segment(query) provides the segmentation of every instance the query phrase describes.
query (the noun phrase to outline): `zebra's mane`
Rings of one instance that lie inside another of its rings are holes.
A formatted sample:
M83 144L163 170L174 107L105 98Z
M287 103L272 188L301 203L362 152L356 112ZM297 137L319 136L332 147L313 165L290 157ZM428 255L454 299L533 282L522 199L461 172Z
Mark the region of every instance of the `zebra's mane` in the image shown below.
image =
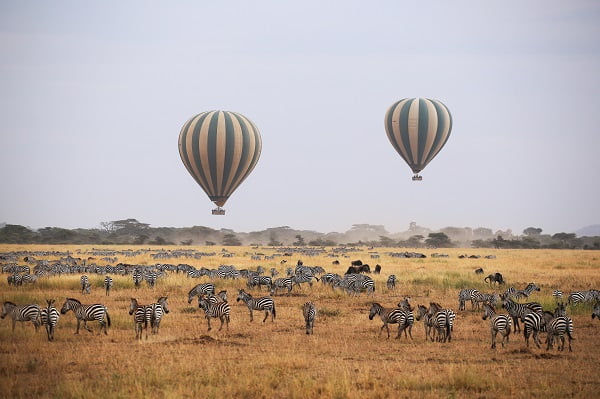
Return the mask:
M15 306L17 305L13 302L9 301L5 301L4 304L7 305L11 305Z
M78 299L72 298L67 298L67 301L71 301L75 302L79 304L81 304L81 303Z

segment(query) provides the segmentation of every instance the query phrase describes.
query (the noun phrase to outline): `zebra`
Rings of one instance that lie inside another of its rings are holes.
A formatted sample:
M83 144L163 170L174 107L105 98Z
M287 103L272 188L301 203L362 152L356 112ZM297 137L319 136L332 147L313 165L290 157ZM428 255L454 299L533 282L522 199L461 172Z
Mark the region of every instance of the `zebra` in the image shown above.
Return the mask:
M276 267L275 269L274 267L270 269L270 273L272 278L276 278L274 277L280 274L279 273L276 269Z
M454 312L449 309L443 309L434 314L431 319L431 325L437 332L437 342L450 342L452 338L453 323L455 316Z
M324 286L325 285L329 284L333 289L333 286L336 282L341 280L342 278L339 274L335 273L327 273L321 277L321 282Z
M396 286L397 276L392 274L392 275L389 276L386 283L388 290L395 290Z
M302 309L305 322L306 330L306 335L313 334L314 321L317 315L317 311L316 307L314 303L309 301L309 302L304 303Z
M141 284L144 279L144 277L142 271L139 267L136 267L133 271L132 276L134 284L134 285L136 288L140 288Z
M318 278L311 273L313 272L307 273L309 272L305 272L297 273L297 272L291 276L291 278L294 284L298 286L298 288L301 288L300 284L304 283L308 283L311 288L313 283L312 280L313 278L319 281L319 278Z
M200 302L203 298L209 302L209 303L214 304L223 302L227 302L227 291L223 290L216 294L218 295L209 294L205 294L198 297L198 302L200 306Z
M540 291L540 288L535 285L536 284L532 282L530 283L529 283L525 289L517 291L514 297L518 300L518 299L525 298L529 297L534 290L536 291Z
M530 311L524 315L523 320L524 327L523 330L524 337L527 347L529 347L529 338L533 333L533 338L534 342L538 348L541 348L540 343L539 337L539 333L546 331L546 327L548 322L554 318L554 315L550 312L546 311L542 312L534 312Z
M432 322L432 317L429 313L427 308L423 305L418 305L417 307L417 311L416 320L418 321L422 319L423 319L425 332L425 340L427 341L429 337L433 342L433 338L431 335L431 330L433 325Z
M589 302L595 300L600 300L600 291L593 289L591 290L574 292L568 295L568 303L571 305L577 305L578 303Z
M462 289L459 293L458 297L459 301L459 311L464 311L466 307L466 301L470 299L472 306L471 310L474 310L476 305L479 309L479 303L475 299L480 295L480 291L476 289Z
M274 322L276 315L275 303L274 303L273 299L269 297L253 298L250 294L246 293L243 289L239 289L239 294L236 301L242 300L247 306L249 310L250 316L250 321L253 322L253 310L265 311L265 317L263 321L263 324L271 313L272 322Z
M152 329L152 334L158 334L160 324L163 314L168 314L169 312L167 301L167 297L163 296L158 298L157 302L151 304L146 307L146 323L149 324Z
M483 320L485 320L489 318L490 322L491 338L491 348L494 349L496 348L496 337L499 331L502 336L502 340L501 343L503 348L506 341L508 343L511 330L511 319L510 315L506 314L497 314L494 308L490 304L484 303L483 308L484 309Z
M374 296L375 289L375 285L374 280L367 276L363 276L363 278L355 280L350 282L350 287L354 292L358 294L362 291L366 291L366 292L371 294L371 296Z
M257 286L260 288L264 284L267 288L271 287L272 283L272 278L269 276L257 275L255 274L248 277L247 286L249 288L251 288Z
M546 351L553 347L554 338L557 337L561 339L561 344L556 348L560 351L563 351L565 343L564 335L566 334L568 339L569 348L569 352L572 352L571 340L575 340L572 335L573 329L573 321L570 317L566 316L559 316L552 319L547 325L547 335L546 340L547 344Z
M67 298L61 309L60 313L64 315L71 309L77 318L77 329L75 334L79 334L81 320L83 321L85 330L91 333L93 330L87 326L87 321L91 321L95 320L99 322L100 326L99 335L103 329L106 336L107 334L107 329L111 324L111 320L106 306L99 304L84 305L78 300L74 298Z
M113 285L113 281L112 277L108 276L107 275L104 279L105 295L108 296L110 295L110 291Z
M136 339L142 339L142 333L143 329L146 329L146 340L148 337L147 327L146 310L147 306L141 305L138 302L135 298L130 298L130 303L129 314L133 316L134 326L136 334Z
M90 294L91 286L89 279L87 275L82 275L80 278L80 282L82 294Z
M154 288L155 285L158 278L158 274L156 271L152 270L146 272L145 277L144 275L147 284L150 288Z
M199 300L202 295L209 294L215 294L215 285L211 283L202 283L204 284L199 284L193 287L188 293L188 304L190 304L195 296L198 296Z
M375 302L372 305L369 312L369 320L373 320L375 315L379 315L383 323L380 329L379 335L380 337L384 327L387 331L388 339L390 338L390 334L388 324L398 324L398 330L397 339L401 337L401 333L404 331L406 336L407 329L412 341L413 337L411 332L414 319L411 312L398 308L385 308L380 304Z
M278 278L272 281L270 292L271 296L276 294L278 289L287 289L287 293L289 294L292 290L293 286L293 282L292 278L287 277L283 278Z
M479 308L479 303L487 303L495 307L499 299L499 296L495 292L491 294L483 293L479 292L473 299L472 297L472 302L474 301L477 308L478 310Z
M597 318L600 320L600 302L596 302L593 309L592 314L592 319Z
M37 282L38 276L34 274L25 274L21 276L21 283L24 284L24 283L33 284Z
M558 290L554 290L552 296L553 294L553 296L557 302L562 302L563 298L563 293L562 291L557 289Z
M60 313L58 311L53 305L55 301L54 299L50 299L45 301L47 302L47 308L42 308L40 314L41 319L41 323L45 326L49 342L54 340L54 332L57 324L60 317Z
M17 321L21 322L30 321L33 323L36 332L37 332L41 323L40 318L40 307L36 304L31 304L22 306L18 306L14 303L10 301L5 301L2 308L2 312L0 318L3 319L8 315L12 318L12 330L14 334L15 325Z
M199 307L204 310L208 325L208 330L209 332L212 328L210 324L210 318L219 318L221 322L221 326L220 326L219 330L220 332L225 321L227 325L226 327L228 331L230 316L230 305L226 302L211 303L208 299L206 295L199 298Z
M513 300L503 294L499 297L501 297L502 302L502 306L509 313L513 320L513 332L521 331L519 323L519 319L523 319L526 314L532 311L536 313L543 313L543 308L539 303L533 302L523 304L514 302Z
M410 302L410 297L407 296L401 301L397 304L397 307L405 311L411 312L414 310L412 306L410 305L409 300Z

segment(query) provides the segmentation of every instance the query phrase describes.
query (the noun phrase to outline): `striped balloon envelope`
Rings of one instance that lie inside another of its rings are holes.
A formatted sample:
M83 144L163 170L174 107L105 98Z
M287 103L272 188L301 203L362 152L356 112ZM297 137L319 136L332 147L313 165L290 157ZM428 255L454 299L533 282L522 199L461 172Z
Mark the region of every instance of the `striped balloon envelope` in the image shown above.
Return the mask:
M258 162L261 153L262 145L260 133L254 124L244 116L238 113L226 111L207 111L194 116L183 125L179 137L179 152L182 160L188 171L218 208L213 210L213 214L224 214L223 206L230 196L252 171Z
M450 112L444 104L437 100L417 98L399 100L389 107L385 115L385 128L389 139L395 149L410 167L414 173L413 180L422 180L418 173L436 156L446 143L450 135L452 124L452 118Z

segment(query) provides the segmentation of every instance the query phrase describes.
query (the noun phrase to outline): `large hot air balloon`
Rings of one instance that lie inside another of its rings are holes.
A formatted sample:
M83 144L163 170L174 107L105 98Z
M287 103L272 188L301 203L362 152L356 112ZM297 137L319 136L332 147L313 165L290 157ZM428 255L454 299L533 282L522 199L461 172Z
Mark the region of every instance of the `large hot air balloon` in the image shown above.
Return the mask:
M423 180L419 173L438 154L449 138L452 126L452 117L446 106L437 100L418 98L404 99L396 102L386 111L384 123L388 138L396 150L414 172L413 180Z
M256 127L249 119L238 113L226 111L207 111L194 116L183 125L179 137L179 152L184 165L195 180L218 207L211 213L222 215L226 212L222 208L230 196L252 171L258 162L261 153L262 143L260 133Z

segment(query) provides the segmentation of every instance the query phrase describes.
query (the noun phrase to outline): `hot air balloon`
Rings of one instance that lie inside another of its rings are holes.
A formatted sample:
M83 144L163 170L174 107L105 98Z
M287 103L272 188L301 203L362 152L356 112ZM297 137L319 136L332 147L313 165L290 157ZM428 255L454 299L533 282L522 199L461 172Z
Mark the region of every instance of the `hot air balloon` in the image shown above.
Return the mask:
M179 151L182 161L190 174L218 207L211 212L216 215L222 215L226 212L222 207L240 184L245 180L255 167L260 157L262 145L260 133L256 127L249 119L238 113L226 111L207 111L194 116L183 125L179 137Z
M418 174L441 150L449 138L452 126L452 117L446 106L437 100L418 98L404 99L396 102L386 111L384 123L388 138L396 150L414 172L413 181L419 181L423 178Z

